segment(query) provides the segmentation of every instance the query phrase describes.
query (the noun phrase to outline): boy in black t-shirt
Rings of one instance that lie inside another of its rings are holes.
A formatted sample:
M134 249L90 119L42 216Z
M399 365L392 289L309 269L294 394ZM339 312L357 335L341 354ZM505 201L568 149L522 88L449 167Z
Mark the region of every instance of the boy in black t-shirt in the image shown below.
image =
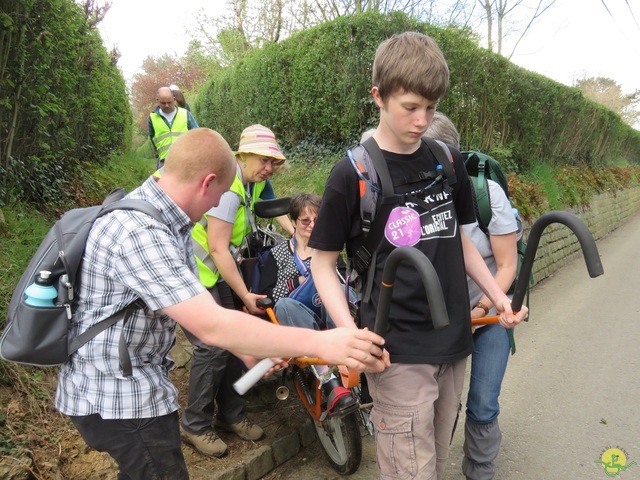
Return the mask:
M511 310L511 302L495 281L474 245L461 232L460 225L475 222L470 185L460 152L452 148L456 180L430 187L428 180L406 184L406 178L416 178L419 172L434 172L438 163L421 139L432 119L438 102L445 94L449 78L448 66L437 44L428 36L414 32L406 32L388 39L378 47L373 66L373 98L380 110L380 121L373 137L382 150L397 194L411 192L420 202L407 200L392 209L386 222L384 237L378 246L371 300L361 306L361 327L373 328L380 291L381 275L386 258L395 247L412 245L428 257L439 276L451 324L443 330L434 330L424 287L415 267L402 261L397 270L385 347L392 364L382 373L366 374L373 403L372 420L376 430L377 455L382 479L417 478L428 480L442 478L452 434L459 409L466 358L473 350L465 269L498 308L501 325L509 329L526 317L525 307L515 316ZM334 265L343 246L351 256L363 242L360 218L358 177L348 158L343 158L334 168L327 181L323 201L309 244L315 250L311 263L312 274L323 302L336 325L356 328L335 273Z

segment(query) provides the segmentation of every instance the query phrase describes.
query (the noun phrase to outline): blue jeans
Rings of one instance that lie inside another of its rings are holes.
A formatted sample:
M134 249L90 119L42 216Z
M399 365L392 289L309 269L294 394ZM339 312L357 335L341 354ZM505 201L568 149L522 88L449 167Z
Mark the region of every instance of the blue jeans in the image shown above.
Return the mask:
M290 326L318 330L316 331L335 328L334 324L327 314L324 308L322 308L322 317L317 316L313 311L297 300L286 297L278 300L274 309L274 312L279 323L284 326ZM317 365L313 367L318 375L322 376L329 368L325 365ZM336 377L332 374L328 379L320 380L325 382Z
M297 300L286 297L278 299L274 311L278 320L281 325L292 326L317 330L322 330L335 328L334 324L328 316L323 307L321 318L313 312L313 311Z
M470 381L466 414L469 419L478 424L488 424L497 418L499 413L499 404L498 399L501 390L501 386L506 370L510 348L507 330L499 324L492 324L477 329L474 333L474 350L472 355Z
M501 440L501 434L497 419L500 410L498 398L500 394L502 382L505 374L510 351L509 337L506 329L500 325L495 324L478 328L474 333L474 350L472 356L469 391L466 406L465 439L463 448L464 452L462 467L463 472L468 479L483 480L493 478L495 471L495 461L499 452Z

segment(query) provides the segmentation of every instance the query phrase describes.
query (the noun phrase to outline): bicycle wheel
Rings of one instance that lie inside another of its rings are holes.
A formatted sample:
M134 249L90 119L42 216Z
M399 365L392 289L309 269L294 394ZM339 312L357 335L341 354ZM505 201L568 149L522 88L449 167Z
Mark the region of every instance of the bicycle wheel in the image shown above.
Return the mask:
M323 448L323 452L334 470L343 475L348 475L354 473L360 466L362 455L362 442L359 425L358 410L342 417L338 416L323 421L321 426L316 420L314 424L318 438Z

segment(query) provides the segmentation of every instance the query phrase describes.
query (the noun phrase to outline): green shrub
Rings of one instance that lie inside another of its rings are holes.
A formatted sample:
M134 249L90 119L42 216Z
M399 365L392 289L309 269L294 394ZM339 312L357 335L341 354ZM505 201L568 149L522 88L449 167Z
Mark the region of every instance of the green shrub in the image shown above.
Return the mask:
M363 131L377 123L378 112L370 96L372 62L378 43L396 33L411 30L422 31L432 36L442 49L450 67L450 84L448 93L439 105L439 109L449 115L458 128L465 148L494 153L510 173L523 173L542 161L594 165L614 159L624 158L631 162L640 163L640 133L624 123L617 114L585 98L578 89L565 86L512 64L503 57L478 46L477 40L459 28L439 28L411 19L399 12L385 15L370 12L341 18L296 34L288 39L253 52L242 60L214 76L194 103L194 112L201 125L216 129L234 146L243 128L252 123L262 123L273 129L286 148L295 152L298 145L309 145L311 154L300 157L313 162L319 157L314 152L341 152L358 138Z
M108 55L96 28L89 25L80 6L68 0L9 0L0 18L3 74L0 78L0 90L4 95L0 105L0 204L17 200L38 203L63 203L69 199L69 186L87 165L104 163L112 152L127 150L131 143L131 116L125 82L113 59Z

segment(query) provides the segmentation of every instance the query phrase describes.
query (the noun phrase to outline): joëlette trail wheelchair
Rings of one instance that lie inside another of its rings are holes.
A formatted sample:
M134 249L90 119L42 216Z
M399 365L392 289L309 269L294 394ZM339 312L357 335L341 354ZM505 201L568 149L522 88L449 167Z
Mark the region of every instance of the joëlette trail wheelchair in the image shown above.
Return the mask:
M299 398L312 420L319 440L328 461L338 473L346 475L353 473L358 469L362 456L362 425L366 433L373 434L373 429L368 414L371 404L361 404L360 399L359 373L335 366L320 374L311 366L328 365L322 359L302 357L288 359L290 367L283 373L282 384L276 389L276 397L280 400L286 400L289 396L289 389L286 385L288 371ZM275 230L272 221L275 217L287 214L291 198L284 197L278 199L255 202L254 209L256 216L269 221L266 227L258 224L252 242L254 246L240 263L240 268L247 287L256 290L257 265L261 254L284 239ZM335 414L327 414L327 398L320 385L332 373L342 380L343 385L349 389L354 400L353 407ZM243 394L265 374L273 364L269 359L265 359L241 378L235 385L237 391ZM264 308L268 318L275 324L279 323L273 310L274 304L273 300L266 298L258 301L258 306Z
M372 404L360 405L357 412L351 412L344 416L327 417L323 411L324 401L318 379L309 373L310 365L327 364L322 359L301 357L287 360L291 366L297 393L312 419L324 451L332 467L341 474L350 474L357 470L361 462L362 448L358 415L371 435L374 431L367 415ZM400 262L405 261L413 265L420 274L425 289L435 329L445 328L450 323L440 283L432 264L421 252L410 247L401 247L394 250L388 257L383 269L381 290L374 330L383 337L388 329L388 317L396 271ZM552 223L562 223L573 231L580 243L589 274L593 278L604 273L595 242L589 230L578 217L568 212L553 211L543 215L534 223L530 231L524 261L517 281L512 303L513 310L518 311L523 303L537 248L544 228ZM264 359L237 382L235 386L242 395L263 376L274 363L269 359ZM339 370L345 387L354 389L354 397L359 398L357 383L360 376L343 368ZM497 323L498 315L473 320L473 326ZM272 322L278 323L272 310L273 302L269 300L265 306ZM289 395L284 384L277 391L278 398L285 398Z

